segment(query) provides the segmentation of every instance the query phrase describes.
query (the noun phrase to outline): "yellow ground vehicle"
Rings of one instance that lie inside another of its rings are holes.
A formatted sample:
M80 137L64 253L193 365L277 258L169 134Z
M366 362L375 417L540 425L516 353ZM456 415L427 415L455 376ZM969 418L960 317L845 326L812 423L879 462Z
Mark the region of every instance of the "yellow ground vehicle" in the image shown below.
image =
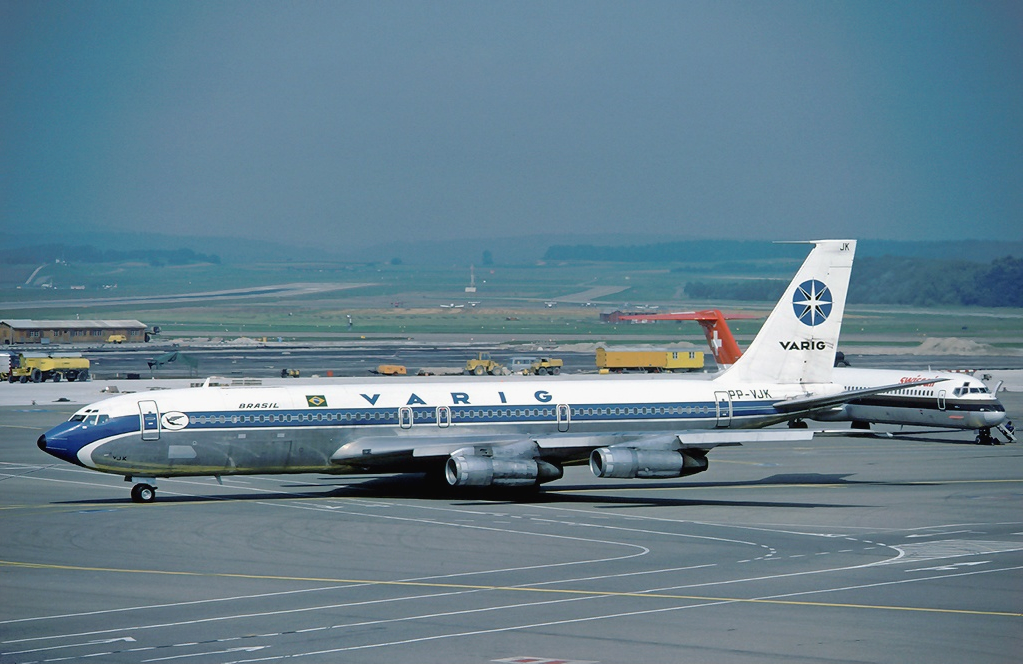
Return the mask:
M110 334L106 340L107 343L115 343L119 344L123 343L127 341L126 335L120 334Z
M378 366L374 373L382 375L407 375L407 368L403 365L393 365L383 364Z
M512 357L510 365L510 369L512 373L520 373L524 375L544 375L551 374L556 375L560 373L563 366L563 360L555 358L539 357Z
M531 366L531 373L542 375L550 374L557 375L561 372L564 362L558 358L552 358L540 357Z
M698 371L704 367L704 353L697 351L672 351L606 350L602 348L596 348L596 364L599 371L606 372L642 371L653 373L661 372Z
M500 375L506 375L511 372L505 367L499 363L493 360L488 352L479 352L475 358L468 360L464 368L464 373L480 376L485 374Z
M77 354L62 354L23 353L16 355L10 355L10 366L5 378L11 383L44 382L48 380L58 382L64 379L71 381L79 380L84 381L89 380L90 361Z

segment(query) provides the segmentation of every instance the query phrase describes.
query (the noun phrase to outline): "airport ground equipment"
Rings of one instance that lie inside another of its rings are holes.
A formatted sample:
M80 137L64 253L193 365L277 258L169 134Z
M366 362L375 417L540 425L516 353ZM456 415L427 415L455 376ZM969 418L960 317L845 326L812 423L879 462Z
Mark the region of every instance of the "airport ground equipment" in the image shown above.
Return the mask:
M513 374L521 374L525 375L529 373L532 365L537 359L536 357L528 356L521 356L517 357L512 357L509 362L508 367Z
M407 375L407 366L402 365L381 364L374 370L370 370L375 374L392 376L395 375Z
M90 361L77 353L21 353L16 355L8 354L9 361L0 364L0 376L11 383L44 382L50 380L57 382L65 379L69 381L90 380ZM8 367L3 371L4 366Z
M503 365L492 359L488 352L478 352L476 357L468 360L462 373L480 376L487 374L496 375L506 375L510 374L510 370Z
M300 370L296 369L283 368L281 371L281 377L286 378L290 377L292 378L296 378L300 377Z
M660 350L650 351L628 350L608 350L601 347L596 349L596 365L599 371L618 373L628 371L642 371L650 373L669 372L698 371L704 369L704 353L699 351L668 351Z
M111 343L121 344L128 340L127 339L126 335L120 334L112 334L107 337L106 342Z
M549 374L556 375L560 373L564 364L563 360L556 358L527 356L523 357L512 357L508 366L511 373L515 374L530 375L545 375Z
M197 358L185 354L177 351L160 354L147 362L151 372L155 369L159 369L170 363L180 363L188 366L191 375L197 375L199 362Z

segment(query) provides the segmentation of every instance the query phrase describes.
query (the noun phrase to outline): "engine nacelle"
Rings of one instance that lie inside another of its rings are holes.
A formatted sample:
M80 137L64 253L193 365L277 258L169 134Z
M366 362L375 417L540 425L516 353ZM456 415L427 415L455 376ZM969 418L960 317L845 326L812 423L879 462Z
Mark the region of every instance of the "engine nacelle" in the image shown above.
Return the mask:
M450 486L532 486L560 479L564 473L561 467L540 460L516 458L496 458L480 456L451 456L445 464L445 477Z
M705 456L697 456L674 450L649 450L620 447L594 449L590 457L590 468L594 475L603 478L671 478L691 475L707 470L708 462Z

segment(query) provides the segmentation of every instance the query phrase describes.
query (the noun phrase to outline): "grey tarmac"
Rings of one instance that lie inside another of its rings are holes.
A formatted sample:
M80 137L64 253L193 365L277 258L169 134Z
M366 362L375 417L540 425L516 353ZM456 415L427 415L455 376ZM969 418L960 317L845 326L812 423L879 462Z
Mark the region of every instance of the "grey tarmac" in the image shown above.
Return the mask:
M74 411L78 405L40 400L37 405L8 405L0 410L0 662L273 662L296 658L304 662L841 662L1016 662L1023 643L1023 445L976 446L967 432L887 437L825 436L806 442L714 449L708 473L675 481L599 480L579 466L536 494L434 493L419 477L271 476L161 480L157 503L133 505L123 480L54 462L33 444L39 434ZM1011 415L1023 408L1023 392L999 394Z

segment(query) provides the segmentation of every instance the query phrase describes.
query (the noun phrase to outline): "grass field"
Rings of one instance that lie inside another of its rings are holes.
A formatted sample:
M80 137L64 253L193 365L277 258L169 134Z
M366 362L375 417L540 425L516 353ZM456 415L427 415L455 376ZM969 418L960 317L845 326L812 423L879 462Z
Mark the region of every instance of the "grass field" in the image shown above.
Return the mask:
M211 336L290 337L334 339L374 334L401 337L432 333L470 335L496 334L519 340L553 338L584 341L647 340L652 343L686 340L703 343L702 332L696 323L601 324L600 311L657 306L658 312L711 308L767 314L774 302L697 302L685 298L683 287L688 280L715 278L788 278L797 266L789 260L731 265L656 265L577 263L476 267L476 293L467 293L469 266L431 267L383 264L283 263L157 267L139 264L75 265L9 266L0 269L0 299L3 318L62 319L135 319L164 328L163 337ZM862 345L917 345L929 338L962 338L1011 350L1023 350L1023 310L962 308L922 309L850 305L842 340ZM113 300L202 293L296 283L354 287L305 294L267 295L152 303ZM741 342L750 340L762 320L740 320L730 325ZM24 283L34 273L31 286Z

